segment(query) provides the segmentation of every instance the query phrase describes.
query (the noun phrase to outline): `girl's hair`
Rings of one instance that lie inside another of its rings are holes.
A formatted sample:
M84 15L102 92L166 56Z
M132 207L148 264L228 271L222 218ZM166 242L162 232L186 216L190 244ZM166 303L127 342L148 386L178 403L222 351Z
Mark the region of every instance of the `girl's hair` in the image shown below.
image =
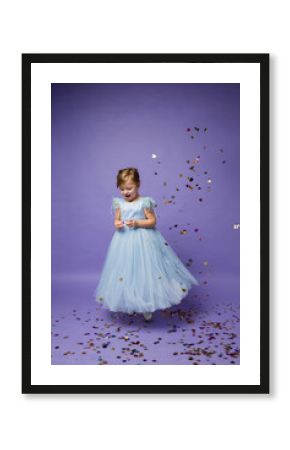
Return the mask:
M139 188L140 184L140 179L138 170L135 168L130 167L130 168L121 169L118 171L116 184L117 186L117 188L127 181L130 180L134 182Z

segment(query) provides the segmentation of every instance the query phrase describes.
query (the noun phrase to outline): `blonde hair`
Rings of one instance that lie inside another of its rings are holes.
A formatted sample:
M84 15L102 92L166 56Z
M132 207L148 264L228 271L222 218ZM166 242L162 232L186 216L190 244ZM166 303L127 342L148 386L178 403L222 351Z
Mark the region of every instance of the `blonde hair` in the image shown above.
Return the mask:
M118 188L124 183L129 180L133 181L139 188L140 184L140 178L139 174L138 169L130 167L130 168L121 169L118 171L116 183L117 187Z

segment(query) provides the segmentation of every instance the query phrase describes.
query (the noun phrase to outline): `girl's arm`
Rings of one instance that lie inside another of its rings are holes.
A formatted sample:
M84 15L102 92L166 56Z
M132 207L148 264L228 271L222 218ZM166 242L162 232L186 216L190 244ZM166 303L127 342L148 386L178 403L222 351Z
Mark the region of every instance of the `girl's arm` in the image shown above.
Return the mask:
M157 222L155 214L153 210L147 209L145 207L144 211L146 219L139 219L135 220L135 226L138 227L150 228L155 226L156 222Z
M124 226L121 220L121 213L120 208L117 208L115 212L114 223L115 228L120 228Z

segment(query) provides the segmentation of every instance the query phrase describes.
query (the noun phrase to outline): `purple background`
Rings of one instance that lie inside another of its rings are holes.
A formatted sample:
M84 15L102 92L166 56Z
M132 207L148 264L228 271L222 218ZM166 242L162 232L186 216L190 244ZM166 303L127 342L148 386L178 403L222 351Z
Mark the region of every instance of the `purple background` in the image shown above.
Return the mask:
M228 302L239 306L240 234L232 225L240 223L240 165L240 84L52 84L52 309L53 315L77 301L86 302L94 308L92 296L101 271L108 246L114 232L111 204L112 197L120 195L115 183L117 173L120 168L137 167L141 178L141 186L139 192L142 196L152 196L156 201L157 227L180 258L202 285L196 291L212 305ZM195 158L199 158L194 171L189 170ZM76 291L81 292L81 300L74 297ZM193 183L187 180L188 175L194 178ZM179 234L182 229L188 230L186 234ZM186 184L193 186L193 190L187 189ZM175 203L164 204L167 199Z

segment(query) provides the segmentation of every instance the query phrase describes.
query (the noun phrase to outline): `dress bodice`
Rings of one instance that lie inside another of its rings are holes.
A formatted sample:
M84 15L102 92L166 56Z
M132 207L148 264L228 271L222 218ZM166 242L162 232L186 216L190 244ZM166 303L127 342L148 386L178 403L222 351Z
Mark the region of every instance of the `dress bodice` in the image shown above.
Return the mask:
M120 197L113 197L112 201L112 205L111 210L114 215L116 209L120 207L121 215L121 220L138 219L146 219L144 212L144 208L153 210L157 205L155 201L152 197L144 197L140 196L136 201L129 202L124 199Z

